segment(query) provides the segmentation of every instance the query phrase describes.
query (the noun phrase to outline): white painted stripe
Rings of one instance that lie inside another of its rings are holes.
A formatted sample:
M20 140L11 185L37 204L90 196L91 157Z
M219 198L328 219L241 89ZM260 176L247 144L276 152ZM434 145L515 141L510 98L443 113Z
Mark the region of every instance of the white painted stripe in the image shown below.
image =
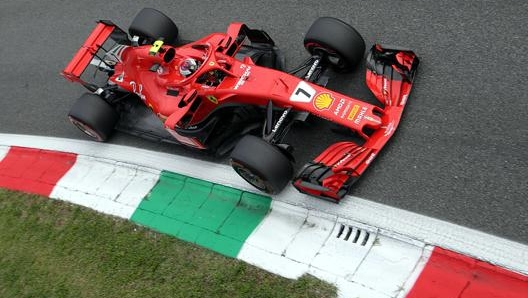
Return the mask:
M316 268L333 274L343 278L351 278L354 274L370 250L376 238L377 230L370 230L371 237L365 246L359 245L352 242L353 239L344 240L348 233L349 227L355 227L352 230L358 231L358 226L361 230L364 226L349 220L338 219L337 224L332 231L330 236L313 261L311 265ZM340 234L342 224L346 226ZM341 238L337 238L339 234Z
M380 228L378 234L399 237L403 235L434 245L440 246L464 254L472 256L523 274L528 274L528 245L523 244L443 221L355 197L349 196L339 204L319 200L299 193L293 187L288 187L280 195L273 197L274 200L300 206L310 210L317 210ZM255 192L255 190L244 181L226 165L218 164L179 156L116 145L77 140L21 135L0 134L0 145L14 145L28 147L35 147L37 143L39 148L77 153L84 155L101 157L160 170L163 169L206 180Z
M319 270L313 271L312 269L309 273L314 276L322 280L332 283L336 285L338 290L338 297L348 298L351 297L355 298L356 297L381 298L393 298L375 290L364 286L357 283L351 282L345 279L329 273Z
M100 212L124 218L129 219L134 212L141 201L148 193L158 180L159 175L159 171L143 168L133 165L97 158L78 155L76 162L70 170L60 179L50 195L51 198L59 199L94 209Z
M337 218L336 216L321 214L318 212L309 211L308 214L298 232L294 235L295 237L288 246L286 251L284 252L284 256L298 262L307 264L311 264L329 237L335 225Z
M379 235L377 240L363 260L361 264L351 277L346 277L346 279L383 293L393 297L400 293L404 284L412 273L422 258L422 248L402 241Z
M287 205L281 202L272 201L271 210L260 224L247 239L237 257L237 258L279 275L289 278L298 278L308 271L308 266L309 262L301 263L287 257L283 257L286 253L287 249L296 236L301 230L308 215L308 211L304 209ZM323 243L322 241L319 246Z
M272 273L280 275L287 278L296 279L298 278L308 271L309 265L293 261L293 260L274 253L272 253L260 248L245 244L243 249L240 252L237 258L255 266L259 267Z
M6 146L0 145L0 161L2 161L5 156L8 152L10 148L10 146Z
M416 281L425 267L432 253L434 246L427 245L423 249L422 255L416 266L411 274L407 279L403 285L401 290L397 298L403 298L407 296L407 295L413 287Z
M284 254L290 243L300 231L303 226L308 214L308 210L285 204L281 202L272 201L271 210L270 212L253 233L257 237L249 237L245 243L278 255Z
M353 297L383 298L392 298L392 296L388 296L382 293L378 292L373 289L363 286L357 283L350 282L342 278L338 278L334 283L337 285L338 291L338 297L346 298Z
M242 260L277 274L290 278L297 278L304 274L309 273L339 286L339 297L352 297L362 292L366 297L394 297L404 290L402 287L415 270L421 271L420 262L422 261L423 245L379 235L377 229L349 220L296 207L281 202L273 201L271 211L246 241L238 256Z

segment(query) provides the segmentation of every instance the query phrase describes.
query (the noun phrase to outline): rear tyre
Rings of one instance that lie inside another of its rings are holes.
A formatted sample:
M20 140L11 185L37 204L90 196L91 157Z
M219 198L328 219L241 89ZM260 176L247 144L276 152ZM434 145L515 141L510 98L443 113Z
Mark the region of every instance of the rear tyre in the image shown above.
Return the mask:
M71 109L68 115L69 121L87 135L96 141L103 142L107 140L113 131L113 129L118 120L119 116L118 114L110 105L97 95L89 93L85 93L78 99Z
M235 171L245 180L256 188L264 192L271 194L277 194L286 186L293 176L293 168L292 163L288 157L277 147L268 143L260 138L251 135L247 135L238 142L231 155L231 164Z
M365 51L365 43L361 35L350 25L338 19L330 17L320 17L311 26L307 32L304 39L304 46L311 55L322 54L326 57L326 60L335 70L343 72L351 71L363 58Z
M144 8L136 15L129 28L129 34L132 36L138 36L147 42L150 43L156 40L163 39L165 44L174 44L178 39L178 28L170 18L158 10L150 8Z

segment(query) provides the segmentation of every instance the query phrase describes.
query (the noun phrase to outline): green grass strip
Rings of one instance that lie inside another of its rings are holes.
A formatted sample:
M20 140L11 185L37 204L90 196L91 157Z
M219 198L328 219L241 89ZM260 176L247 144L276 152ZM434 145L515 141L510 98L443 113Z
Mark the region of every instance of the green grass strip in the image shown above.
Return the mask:
M158 182L148 195L141 203L130 220L156 230L205 247L230 257L236 257L246 239L262 220L269 210L271 202L269 197L255 194L170 172L164 170L161 174Z
M137 225L131 222L100 214L89 209L50 199L0 189L0 297L73 297L77 298L92 297L230 297L335 297L336 288L310 276L305 276L296 281L273 275L236 259L228 258L197 246ZM201 233L195 240L207 246L213 238ZM162 226L172 226L171 221ZM202 242L202 237L208 240Z

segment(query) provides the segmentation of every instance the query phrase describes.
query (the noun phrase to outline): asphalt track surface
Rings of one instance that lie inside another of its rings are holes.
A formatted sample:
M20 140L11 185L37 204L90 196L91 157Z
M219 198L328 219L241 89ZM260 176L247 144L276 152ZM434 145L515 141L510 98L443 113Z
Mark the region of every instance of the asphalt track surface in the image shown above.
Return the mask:
M422 62L401 124L392 140L357 184L351 194L374 201L438 218L528 244L528 86L526 82L528 43L527 17L528 1L404 1L388 0L366 1L186 1L5 1L0 1L0 89L0 132L43 135L84 139L83 135L67 121L66 114L74 101L85 89L67 82L58 74L92 29L96 19L110 19L126 29L135 15L142 7L155 7L172 17L179 26L182 38L195 39L214 31L223 32L230 21L245 21L250 27L265 29L285 53L288 66L293 67L306 57L302 44L303 35L314 19L320 16L333 16L349 22L364 36L368 47L375 42L404 46L415 50ZM308 127L296 127L287 140L295 147L299 167L333 142L344 137L328 132L324 124L315 123ZM153 143L118 133L109 142L211 160L208 156L179 147ZM369 100L374 99L364 84L364 67L331 83L331 88Z

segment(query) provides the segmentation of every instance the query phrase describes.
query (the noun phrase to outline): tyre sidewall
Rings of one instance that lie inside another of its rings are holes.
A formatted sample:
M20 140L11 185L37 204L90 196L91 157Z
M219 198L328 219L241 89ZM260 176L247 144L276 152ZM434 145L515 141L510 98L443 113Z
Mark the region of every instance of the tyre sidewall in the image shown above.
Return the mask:
M266 182L267 187L264 191L273 194L280 192L289 182L293 175L293 168L291 160L278 148L257 137L248 135L241 139L231 154L231 159L232 163L241 165Z
M114 110L115 109L97 95L89 93L85 93L77 100L70 110L68 116L72 121L72 118L77 121L88 127L97 134L97 137L87 134L89 136L97 141L105 141L109 138L113 131L113 129L119 118L118 113ZM75 125L85 133L82 129L72 122Z
M163 39L165 44L173 44L177 42L178 38L178 28L170 18L158 10L150 8L143 8L136 16L129 27L129 34L132 36L136 35L150 42L160 39Z

